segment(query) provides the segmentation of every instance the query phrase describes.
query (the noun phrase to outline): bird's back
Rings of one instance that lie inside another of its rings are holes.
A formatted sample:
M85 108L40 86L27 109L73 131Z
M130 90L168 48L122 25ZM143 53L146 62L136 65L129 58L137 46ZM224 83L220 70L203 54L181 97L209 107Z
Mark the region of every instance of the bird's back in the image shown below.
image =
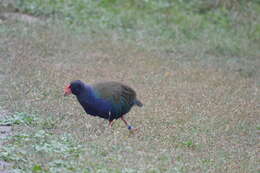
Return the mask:
M112 82L104 82L93 85L93 88L98 98L105 100L110 102L112 106L111 111L114 117L117 118L118 118L124 114L125 114L130 111L131 107L135 104L136 97L136 93L133 89L126 85L116 82L110 81Z

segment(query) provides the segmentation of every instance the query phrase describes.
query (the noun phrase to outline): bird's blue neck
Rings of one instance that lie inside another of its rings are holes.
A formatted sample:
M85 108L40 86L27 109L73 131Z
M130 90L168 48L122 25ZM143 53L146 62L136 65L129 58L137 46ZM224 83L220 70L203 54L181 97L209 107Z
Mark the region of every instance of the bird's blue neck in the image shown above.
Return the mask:
M78 96L77 94L77 98L79 102L87 113L94 116L98 116L97 115L104 118L108 117L111 112L111 103L103 99L99 98L99 96L98 94L91 86L85 85L83 91Z
M83 101L92 102L93 103L96 99L95 93L92 87L86 84L85 83L84 88L83 90L85 90L78 95L77 96L77 97L79 101Z

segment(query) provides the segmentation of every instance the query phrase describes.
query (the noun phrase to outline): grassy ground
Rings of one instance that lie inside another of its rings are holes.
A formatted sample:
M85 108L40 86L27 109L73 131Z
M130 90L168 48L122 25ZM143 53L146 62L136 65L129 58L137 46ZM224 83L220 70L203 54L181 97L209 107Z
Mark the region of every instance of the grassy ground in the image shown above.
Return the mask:
M44 25L35 23L30 25L25 22L6 20L0 24L0 61L1 71L7 78L1 85L3 92L0 100L3 107L14 113L9 119L1 120L1 124L12 124L16 135L7 139L5 147L1 149L0 158L14 163L14 169L18 172L172 172L257 172L259 161L257 155L260 123L259 116L259 68L260 63L259 52L259 22L257 3L247 5L253 10L246 14L242 12L226 23L224 17L221 24L204 21L207 17L225 14L225 9L219 8L207 15L193 12L196 16L184 13L182 9L194 7L191 5L176 9L179 20L169 11L166 16L161 11L154 21L155 14L144 16L144 20L138 19L143 13L138 11L135 17L132 12L142 3L129 9L129 15L114 9L98 6L97 16L106 14L109 22L99 23L100 18L89 17L85 24L75 13L81 10L66 10L67 4L63 8L54 3L49 12L41 1L34 1L37 6L28 6L32 1L25 1L18 8L35 15L37 10L43 19L49 18ZM89 83L107 80L123 81L134 88L145 105L142 109L134 108L127 118L133 125L141 129L138 133L130 134L123 123L118 121L111 130L106 121L86 115L74 97L63 98L63 89L72 79L81 79ZM163 25L166 20L177 19L176 23ZM244 20L240 23L236 21L243 18L247 19L254 18L245 25ZM116 22L123 22L127 17L131 17L120 28ZM69 18L69 22L61 20L64 16ZM56 19L49 19L54 12ZM158 17L162 17L162 23L158 22ZM195 26L194 33L188 32ZM137 20L131 25L132 18ZM166 28L163 36L162 28ZM87 22L92 22L90 27ZM171 40L168 36L174 36Z

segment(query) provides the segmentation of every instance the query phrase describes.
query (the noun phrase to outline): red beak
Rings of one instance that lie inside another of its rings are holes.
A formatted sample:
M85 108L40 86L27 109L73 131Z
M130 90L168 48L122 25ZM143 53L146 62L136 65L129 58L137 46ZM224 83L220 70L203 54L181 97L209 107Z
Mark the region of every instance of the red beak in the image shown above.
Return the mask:
M72 93L71 89L71 85L69 85L65 87L64 90L64 96L67 96L71 94Z

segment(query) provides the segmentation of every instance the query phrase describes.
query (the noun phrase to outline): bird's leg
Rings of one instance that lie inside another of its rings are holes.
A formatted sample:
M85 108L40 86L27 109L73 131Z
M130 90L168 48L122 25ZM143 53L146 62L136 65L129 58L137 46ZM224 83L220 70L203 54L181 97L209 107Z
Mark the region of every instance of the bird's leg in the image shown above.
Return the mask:
M111 129L114 122L114 120L110 120L111 112L110 110L109 113L109 126Z
M114 125L114 120L109 120L109 127L112 128L113 123Z
M128 123L125 119L123 115L121 118L121 119L125 124L128 128L128 130L135 131L133 130L137 130L137 128L134 128L130 125Z

